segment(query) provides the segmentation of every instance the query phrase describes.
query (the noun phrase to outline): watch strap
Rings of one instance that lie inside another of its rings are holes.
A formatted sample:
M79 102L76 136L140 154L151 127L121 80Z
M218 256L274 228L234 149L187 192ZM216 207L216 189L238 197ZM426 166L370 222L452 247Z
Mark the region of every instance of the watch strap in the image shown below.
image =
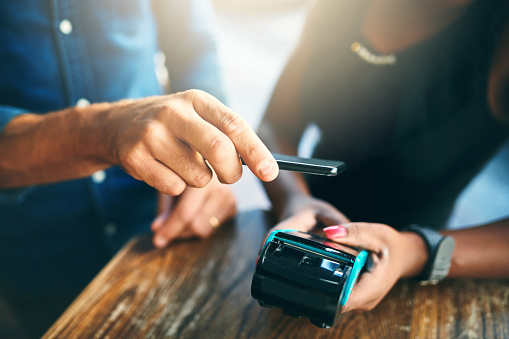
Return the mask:
M419 235L425 241L428 251L428 259L422 273L418 276L416 278L421 285L433 285L444 279L447 275L450 269L452 253L454 248L455 242L451 236L444 236L437 231L431 228L414 224L405 229L407 231L413 232Z

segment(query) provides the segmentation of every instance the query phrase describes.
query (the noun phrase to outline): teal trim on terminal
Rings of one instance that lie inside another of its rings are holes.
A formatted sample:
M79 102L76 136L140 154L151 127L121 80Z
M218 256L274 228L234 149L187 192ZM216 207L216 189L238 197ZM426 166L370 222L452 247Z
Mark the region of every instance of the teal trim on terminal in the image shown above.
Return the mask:
M355 262L344 286L342 294L340 300L340 305L344 307L352 291L354 285L359 275L367 260L368 252L363 249L358 255L355 260Z
M272 240L277 232L283 231L281 230L276 230L271 232L265 241L265 242L260 253L264 253L265 249ZM286 232L289 230L282 230Z

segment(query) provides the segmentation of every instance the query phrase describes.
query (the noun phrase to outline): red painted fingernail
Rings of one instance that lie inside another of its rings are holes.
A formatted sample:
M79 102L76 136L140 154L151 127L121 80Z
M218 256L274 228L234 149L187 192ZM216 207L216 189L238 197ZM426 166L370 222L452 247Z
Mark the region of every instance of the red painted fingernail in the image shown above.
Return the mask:
M323 229L324 233L326 234L327 238L337 238L344 237L347 235L347 231L345 227L341 225L338 225L334 226L330 226Z

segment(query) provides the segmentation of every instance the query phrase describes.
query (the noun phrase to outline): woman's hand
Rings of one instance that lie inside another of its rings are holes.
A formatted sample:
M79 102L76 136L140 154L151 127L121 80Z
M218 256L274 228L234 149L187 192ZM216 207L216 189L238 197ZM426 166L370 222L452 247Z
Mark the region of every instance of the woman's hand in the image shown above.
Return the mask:
M161 248L166 247L172 240L196 237L204 238L208 236L222 223L236 214L236 202L234 194L228 186L220 183L215 176L208 185L200 189L196 188L188 187L185 190L179 197L175 198L159 192L158 216L152 224L151 228L154 233L153 242L156 247Z
M340 224L349 222L348 218L334 207L326 202L308 195L301 194L303 195L295 196L292 199L287 205L283 213L283 220L275 226L272 230L281 229L293 229L305 232L309 232L316 226L318 221L327 226Z
M351 223L343 225L329 227L324 229L326 236L330 239L338 243L366 250L370 252L373 265L368 271L362 274L354 287L347 303L343 309L343 313L353 310L366 311L373 310L401 277L417 276L423 269L428 257L426 245L419 235L409 232L399 232L388 225L368 223Z

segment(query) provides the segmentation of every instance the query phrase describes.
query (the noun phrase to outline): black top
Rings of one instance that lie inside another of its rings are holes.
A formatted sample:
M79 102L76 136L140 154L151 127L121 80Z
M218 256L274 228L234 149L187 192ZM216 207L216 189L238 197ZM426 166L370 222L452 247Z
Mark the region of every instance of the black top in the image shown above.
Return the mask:
M349 170L335 178L308 176L307 180L314 195L332 203L352 220L385 223L398 228L413 223L425 224L436 228L444 226L459 193L480 170L508 134L507 129L493 118L487 102L487 86L491 60L509 8L506 0L475 0L460 18L437 34L426 40L395 54L397 62L391 65L376 65L366 62L351 50L351 43L358 41L374 53L379 54L364 41L358 29L362 10L367 1L358 0L358 11L346 17L332 10L323 14L323 19L315 28L313 52L305 73L301 96L306 119L317 124L323 135L312 156L319 158L344 160ZM341 1L330 2L339 8Z

